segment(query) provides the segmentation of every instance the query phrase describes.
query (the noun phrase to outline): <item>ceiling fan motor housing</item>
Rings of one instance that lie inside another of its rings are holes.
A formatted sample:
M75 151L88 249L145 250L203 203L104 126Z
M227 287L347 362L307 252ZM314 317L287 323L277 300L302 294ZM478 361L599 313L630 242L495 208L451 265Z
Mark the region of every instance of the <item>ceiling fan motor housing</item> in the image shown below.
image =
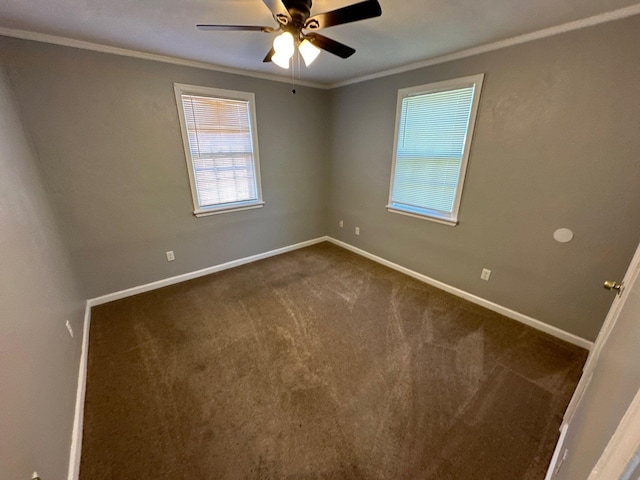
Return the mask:
M291 20L290 24L299 32L304 28L309 28L313 29L314 27L310 25L305 26L305 24L310 15L312 4L312 0L282 0L287 9L291 17ZM277 16L276 20L280 21ZM316 29L317 27L317 21L316 23Z

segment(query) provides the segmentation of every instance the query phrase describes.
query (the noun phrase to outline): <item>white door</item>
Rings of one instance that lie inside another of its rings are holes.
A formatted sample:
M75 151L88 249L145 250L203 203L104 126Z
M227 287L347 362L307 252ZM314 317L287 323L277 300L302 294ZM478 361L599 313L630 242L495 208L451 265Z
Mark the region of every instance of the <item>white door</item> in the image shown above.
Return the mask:
M630 480L640 480L640 389L636 395L598 462L591 472L588 480L605 480L609 479Z
M634 286L640 272L640 243L637 249L621 284L622 286L621 291L617 292L610 309L592 349L586 361L582 376L570 403L565 413L563 420L563 424L568 424L572 419L578 404L584 392L591 380L594 369L598 362L601 352L617 322L621 311L631 290Z
M626 412L632 404L640 385L640 279L640 244L619 289L585 366L584 372L564 417L561 436L545 480L584 479L588 478L601 479L606 477L589 476L602 455ZM607 476L607 480L618 480L613 478ZM629 435L628 428L625 435Z

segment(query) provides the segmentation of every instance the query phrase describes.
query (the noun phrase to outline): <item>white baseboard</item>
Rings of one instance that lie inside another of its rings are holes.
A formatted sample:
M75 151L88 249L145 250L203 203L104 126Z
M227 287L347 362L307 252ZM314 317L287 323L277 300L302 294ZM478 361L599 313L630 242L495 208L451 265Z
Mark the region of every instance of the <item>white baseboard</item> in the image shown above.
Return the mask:
M72 433L72 441L70 451L70 455L68 475L68 480L77 480L79 476L79 472L81 456L84 410L86 387L87 368L90 324L91 316L91 307L87 301L85 308L81 354L79 366L74 421Z
M324 236L277 249L227 262L219 265L213 266L146 284L134 287L109 294L94 298L88 300L88 305L91 307L128 297L182 282L253 262L323 242L328 240L328 237Z
M75 413L69 464L68 480L78 480L81 455L84 409L87 369L91 307L182 282L291 251L327 241L428 284L527 325L573 344L589 350L594 346L592 342L528 316L502 306L399 265L329 236L325 236L247 257L135 287L87 300L85 314L81 357L79 368Z
M561 452L564 445L564 441L567 434L569 424L563 423L560 429L560 435L554 451L553 455L544 480L553 480L564 460L564 457L561 461L560 456Z
M327 241L426 283L515 320L573 344L589 350L593 347L593 342L521 313L495 303L412 270L375 255L329 236L323 236L303 242L206 268L123 290L87 300L88 307L95 306L196 278L288 252L326 241Z
M334 244L393 269L428 284L464 299L527 325L590 351L593 346L592 342L580 337L523 314L472 294L419 273L341 241L331 237L327 237L328 241Z

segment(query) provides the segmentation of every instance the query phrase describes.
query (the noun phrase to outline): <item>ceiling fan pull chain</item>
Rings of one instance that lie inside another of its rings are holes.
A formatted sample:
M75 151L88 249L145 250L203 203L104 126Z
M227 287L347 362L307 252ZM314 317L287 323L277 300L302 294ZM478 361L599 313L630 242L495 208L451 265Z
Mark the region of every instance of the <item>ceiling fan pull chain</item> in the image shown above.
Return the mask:
M291 62L291 68L292 84L292 88L291 92L294 96L296 94L295 83L295 57Z

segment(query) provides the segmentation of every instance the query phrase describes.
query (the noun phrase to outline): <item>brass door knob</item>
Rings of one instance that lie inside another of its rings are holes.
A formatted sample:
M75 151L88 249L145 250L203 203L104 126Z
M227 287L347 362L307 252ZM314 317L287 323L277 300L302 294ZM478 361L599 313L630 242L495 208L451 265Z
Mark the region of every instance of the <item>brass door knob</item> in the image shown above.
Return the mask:
M618 294L622 292L623 285L614 281L605 281L604 284L604 288L608 290L612 290L617 292Z

